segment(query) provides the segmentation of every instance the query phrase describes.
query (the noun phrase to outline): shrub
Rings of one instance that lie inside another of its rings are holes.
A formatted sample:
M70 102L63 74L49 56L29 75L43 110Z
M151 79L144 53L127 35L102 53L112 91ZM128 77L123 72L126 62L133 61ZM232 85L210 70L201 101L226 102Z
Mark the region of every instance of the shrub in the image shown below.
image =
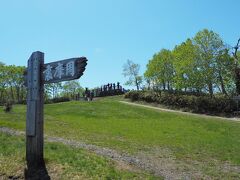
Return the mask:
M65 102L70 101L70 98L68 97L55 97L57 98L53 98L52 101L54 103Z
M131 91L125 94L125 98L128 98L132 100L130 101L145 101L150 103L153 102L161 104L175 108L183 108L186 110L191 111L196 113L215 114L222 114L229 115L233 113L237 108L236 109L236 104L231 98L224 96L220 96L218 95L212 98L205 94L196 93L198 94L191 93L179 92L174 91L170 92L165 91L159 92L161 91Z
M11 102L8 102L4 104L4 111L7 113L11 111L13 106Z
M52 99L49 99L45 100L45 104L57 103L61 102L65 102L70 101L70 98L68 97L56 97Z
M125 98L128 98L132 101L136 101L141 100L140 95L141 92L133 91L131 91L125 94Z

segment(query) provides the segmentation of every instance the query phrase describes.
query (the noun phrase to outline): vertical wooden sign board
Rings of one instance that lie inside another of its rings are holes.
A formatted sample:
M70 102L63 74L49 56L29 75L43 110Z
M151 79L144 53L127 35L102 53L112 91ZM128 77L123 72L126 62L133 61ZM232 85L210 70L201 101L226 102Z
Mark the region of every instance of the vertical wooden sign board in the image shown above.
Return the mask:
M44 53L37 51L39 52L34 52L31 56L28 61L27 78L27 110L26 133L26 155L27 165L28 169L27 170L26 179L50 179L47 173L44 162L43 155L43 98L44 86L42 69L44 62Z
M44 161L44 137L43 130L44 120L43 116L44 104L44 99L43 95L44 91L44 84L48 83L52 83L71 80L80 78L84 72L87 60L85 57L76 58L72 58L51 63L44 64L44 53L37 51L32 54L28 61L28 66L26 75L25 79L26 79L25 85L27 86L27 109L26 132L26 151L27 169L25 173L26 179L50 179L50 177L48 176Z

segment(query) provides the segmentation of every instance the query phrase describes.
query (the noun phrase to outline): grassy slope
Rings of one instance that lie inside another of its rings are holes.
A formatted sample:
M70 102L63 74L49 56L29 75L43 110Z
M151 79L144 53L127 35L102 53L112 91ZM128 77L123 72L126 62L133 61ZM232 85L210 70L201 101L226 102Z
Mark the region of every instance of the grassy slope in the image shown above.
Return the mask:
M183 160L189 159L201 161L207 161L210 159L215 159L221 161L227 161L233 164L240 165L240 123L210 118L199 117L188 115L183 115L175 113L163 112L122 104L112 99L107 99L91 102L71 102L45 105L45 133L52 136L57 136L72 139L81 140L89 143L112 148L132 153L136 153L140 150L147 151L154 147L162 147L170 149L177 158ZM15 106L14 111L10 114L6 114L0 111L0 126L5 126L14 128L24 130L25 126L25 106Z
M104 158L95 155L86 151L65 146L60 144L54 143L45 143L45 159L47 167L50 171L48 172L52 179L112 179L153 179L152 175L137 172L133 173L123 169L116 168L116 164ZM23 178L23 174L25 163L24 157L25 151L25 143L23 138L15 137L0 133L0 140L1 144L0 149L0 179L5 178L12 176L16 177L18 176Z

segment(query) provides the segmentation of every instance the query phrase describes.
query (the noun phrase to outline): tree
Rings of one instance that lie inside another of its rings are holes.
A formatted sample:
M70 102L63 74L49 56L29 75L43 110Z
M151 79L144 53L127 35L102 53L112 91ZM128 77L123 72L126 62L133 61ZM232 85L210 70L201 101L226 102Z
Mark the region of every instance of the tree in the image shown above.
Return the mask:
M196 48L191 39L187 39L186 41L179 45L174 48L173 53L174 61L173 59L173 64L175 72L174 80L176 88L180 90L184 89L185 91L187 90L196 91L200 92L203 87L203 84L200 77L201 74L199 73L197 63L198 54L197 53Z
M4 99L4 95L6 91L6 87L7 83L6 81L7 73L7 69L5 65L6 64L4 64L0 62L0 104L1 104L5 101Z
M54 98L58 96L63 87L62 88L62 83L60 82L56 83L45 84L44 88L45 86L45 91L46 95L51 97Z
M8 66L9 70L9 77L10 79L9 84L11 87L12 97L13 101L14 99L18 102L22 101L23 99L24 94L27 94L23 92L25 92L24 83L23 72L24 74L25 67L21 66L17 66L12 65ZM15 99L14 97L14 93L16 97ZM12 89L13 87L13 91Z
M227 95L230 90L231 93L233 88L234 90L234 75L233 71L234 67L234 59L230 56L229 51L228 49L224 49L219 51L217 56L216 57L216 73L217 77L216 84L219 88L222 93L226 95Z
M170 50L164 49L162 49L159 53L154 55L147 65L147 69L145 73L144 74L145 78L148 78L153 83L155 87L160 88L171 90L172 89L174 84L173 83L174 72L173 63L173 56Z
M75 95L79 93L80 94L81 94L85 91L84 90L81 86L78 80L74 80L72 81L68 81L63 84L63 89L62 96L66 96L72 98L74 98Z
M150 60L149 61L147 65L147 69L144 74L145 79L149 79L148 80L149 87L151 87L152 84L152 88L159 87L162 81L161 78L161 73L160 68L157 64L158 59L158 55L156 54L154 54L152 59Z
M219 51L223 49L224 45L222 40L218 34L213 32L206 29L203 30L198 32L194 38L193 41L197 49L199 57L198 57L197 61L199 72L201 73L202 81L204 82L209 93L212 97L214 90L214 86L216 83L217 78L216 67L216 62L218 54L219 56Z
M126 64L123 65L123 73L124 77L128 77L128 81L124 84L129 85L137 86L136 87L138 91L142 82L142 76L139 75L140 66L139 64L135 64L135 63L129 60L127 60Z
M235 67L234 66L235 76L235 82L237 95L240 95L240 69L239 64L240 54L238 50L240 46L240 39L239 37L237 44L234 48L234 50L235 50L233 54Z
M1 70L0 77L0 86L1 98L3 94L6 93L7 97L5 97L5 102L6 100L7 99L16 102L22 102L24 98L26 95L26 91L24 85L23 86L24 82L23 73L24 73L25 67L21 66L16 66L12 65L8 66L1 64L0 67L0 72ZM2 97L1 100L2 101L3 101Z

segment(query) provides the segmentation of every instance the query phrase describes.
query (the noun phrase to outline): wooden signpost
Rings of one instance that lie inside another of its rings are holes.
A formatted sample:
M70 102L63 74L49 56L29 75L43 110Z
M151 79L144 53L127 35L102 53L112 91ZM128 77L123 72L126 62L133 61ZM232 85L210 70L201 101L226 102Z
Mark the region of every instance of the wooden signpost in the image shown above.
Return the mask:
M49 179L45 166L44 159L43 147L44 143L43 126L43 120L44 100L43 96L44 90L44 84L50 83L54 83L63 81L67 81L80 78L83 74L84 71L87 64L87 59L84 57L74 58L58 61L51 63L44 64L44 53L38 51L33 53L28 60L28 65L25 79L26 81L25 83L27 87L27 109L26 132L26 151L27 169L25 173L27 179Z

